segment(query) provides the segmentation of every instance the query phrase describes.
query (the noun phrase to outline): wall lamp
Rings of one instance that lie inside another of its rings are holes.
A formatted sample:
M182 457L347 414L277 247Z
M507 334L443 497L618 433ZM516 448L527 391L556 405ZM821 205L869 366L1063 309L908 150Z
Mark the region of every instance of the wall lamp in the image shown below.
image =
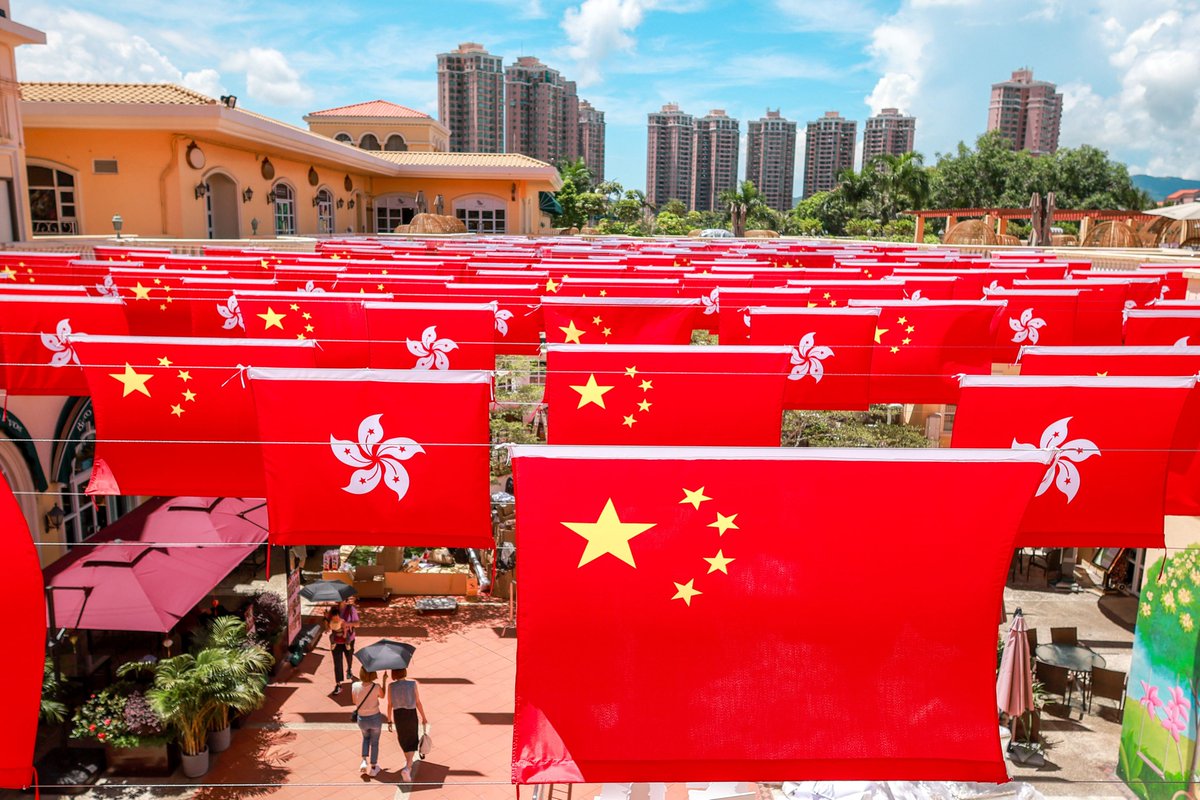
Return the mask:
M253 196L253 189L250 187L246 187L242 194L243 203L249 203Z
M196 185L194 189L195 198L198 199L205 197L208 191L208 188L206 183L201 182Z
M61 507L56 502L52 508L46 512L44 519L45 531L47 533L60 528L63 523L64 517L64 513Z

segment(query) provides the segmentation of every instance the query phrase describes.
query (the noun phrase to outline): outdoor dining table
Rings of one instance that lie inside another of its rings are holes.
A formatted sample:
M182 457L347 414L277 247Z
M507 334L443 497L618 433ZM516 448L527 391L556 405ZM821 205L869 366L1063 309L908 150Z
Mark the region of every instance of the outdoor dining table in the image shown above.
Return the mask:
M1049 643L1038 645L1035 650L1035 656L1037 660L1053 665L1063 667L1073 673L1090 674L1094 667L1106 667L1105 659L1085 645L1075 644L1061 644Z

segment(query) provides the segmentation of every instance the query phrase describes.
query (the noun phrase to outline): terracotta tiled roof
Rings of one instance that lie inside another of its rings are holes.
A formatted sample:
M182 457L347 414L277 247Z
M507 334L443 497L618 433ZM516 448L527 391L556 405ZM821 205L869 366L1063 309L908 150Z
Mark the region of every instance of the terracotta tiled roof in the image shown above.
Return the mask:
M1165 198L1168 200L1177 200L1188 196L1200 194L1200 189L1192 188L1187 189L1181 189L1171 193Z
M387 118L430 118L428 114L400 105L380 99L372 101L312 112L307 117L364 117Z
M526 168L550 167L549 164L522 154L512 153L463 153L441 152L389 151L376 151L371 154L393 163L404 166Z
M216 104L215 100L199 93L174 84L128 83L95 83L21 82L20 86L21 98L27 102L41 102L169 105L205 105Z

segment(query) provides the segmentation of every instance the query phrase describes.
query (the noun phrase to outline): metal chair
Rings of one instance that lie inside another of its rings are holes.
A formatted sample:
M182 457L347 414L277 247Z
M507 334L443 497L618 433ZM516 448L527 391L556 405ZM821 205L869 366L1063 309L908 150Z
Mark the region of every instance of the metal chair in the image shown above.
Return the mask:
M1036 628L1028 628L1026 631L1027 638L1031 663L1031 666L1036 669L1036 655L1035 655L1038 644L1038 633Z
M1053 644L1064 644L1073 645L1078 644L1078 635L1076 627L1061 627L1059 628L1051 627L1051 640Z
M1088 690L1087 708L1090 712L1092 698L1096 696L1117 701L1117 711L1123 710L1128 677L1126 673L1095 666L1091 673L1091 679Z
M1070 699L1073 692L1073 683L1070 673L1066 668L1039 661L1036 665L1036 676L1048 693L1060 695L1068 709L1068 717L1070 712Z

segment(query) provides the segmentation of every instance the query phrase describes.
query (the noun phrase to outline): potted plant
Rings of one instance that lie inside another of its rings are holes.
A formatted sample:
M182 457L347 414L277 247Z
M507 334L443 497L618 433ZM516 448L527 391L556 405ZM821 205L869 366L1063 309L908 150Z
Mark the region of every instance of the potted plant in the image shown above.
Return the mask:
M205 639L205 648L200 655L211 652L220 653L223 657L210 662L207 679L213 702L209 745L214 752L220 752L228 748L230 743L231 713L245 714L258 708L263 702L267 680L267 673L272 664L272 656L264 646L250 640L246 624L238 617L228 616L215 619Z
M164 722L151 708L141 687L134 683L123 681L91 695L87 701L77 709L72 719L72 737L78 741L93 741L103 746L108 765L119 775L167 775L171 770L168 743Z
M183 772L186 777L196 778L205 774L209 768L208 733L215 705L208 679L212 663L224 656L220 651L206 650L196 655L185 653L159 661L156 667L153 687L146 693L150 704L173 732L180 748Z
M254 639L269 649L274 661L273 668L279 666L288 655L287 644L285 638L287 619L287 606L282 596L275 592L263 591L252 598L252 613L255 624Z

